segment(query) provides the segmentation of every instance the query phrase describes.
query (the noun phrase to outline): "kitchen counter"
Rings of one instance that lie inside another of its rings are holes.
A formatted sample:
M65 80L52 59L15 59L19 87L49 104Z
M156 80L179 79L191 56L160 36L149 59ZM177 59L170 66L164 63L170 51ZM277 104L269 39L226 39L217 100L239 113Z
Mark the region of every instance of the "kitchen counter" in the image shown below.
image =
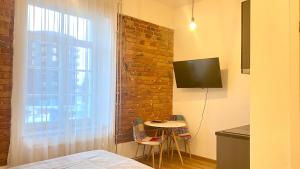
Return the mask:
M250 139L250 125L247 125L243 126L235 128L224 130L216 132L216 135L219 136L224 136L233 137L246 139Z

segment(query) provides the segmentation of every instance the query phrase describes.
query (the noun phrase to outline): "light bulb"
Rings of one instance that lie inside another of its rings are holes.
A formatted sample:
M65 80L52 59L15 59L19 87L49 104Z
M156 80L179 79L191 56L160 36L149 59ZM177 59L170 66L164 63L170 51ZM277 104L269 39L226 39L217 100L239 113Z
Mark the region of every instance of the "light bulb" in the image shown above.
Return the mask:
M189 25L190 29L190 30L194 31L197 27L196 23L195 22L193 17Z

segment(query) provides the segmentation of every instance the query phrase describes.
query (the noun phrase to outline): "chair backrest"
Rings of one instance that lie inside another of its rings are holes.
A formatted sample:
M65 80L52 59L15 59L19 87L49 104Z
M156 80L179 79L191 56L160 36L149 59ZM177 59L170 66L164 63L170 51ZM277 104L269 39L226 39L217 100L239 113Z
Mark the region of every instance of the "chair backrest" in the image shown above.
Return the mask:
M189 130L187 126L184 127L176 128L175 131L176 134L185 134L189 133ZM172 115L171 118L171 120L176 121L182 121L186 122L186 121L183 115Z
M135 141L142 141L146 136L146 134L144 128L144 124L142 119L138 117L139 118L134 119L133 122L133 136Z
M178 121L184 121L185 123L185 119L183 115L172 115L171 118L171 120Z

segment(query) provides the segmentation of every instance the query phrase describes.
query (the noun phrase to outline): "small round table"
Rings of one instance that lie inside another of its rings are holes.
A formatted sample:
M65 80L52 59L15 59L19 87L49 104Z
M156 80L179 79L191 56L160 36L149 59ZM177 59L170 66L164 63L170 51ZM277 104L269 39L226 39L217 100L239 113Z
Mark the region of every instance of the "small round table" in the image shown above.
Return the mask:
M162 157L163 143L164 139L164 135L165 129L170 129L174 128L185 127L186 125L186 123L181 121L174 121L156 122L147 121L143 123L145 124L145 125L153 127L160 128L162 129L162 135L161 137L162 141L162 145L160 151L159 168L161 168ZM183 161L178 144L176 138L174 131L175 130L171 130L172 132L172 136L175 143L176 148L181 161L182 166L183 165Z

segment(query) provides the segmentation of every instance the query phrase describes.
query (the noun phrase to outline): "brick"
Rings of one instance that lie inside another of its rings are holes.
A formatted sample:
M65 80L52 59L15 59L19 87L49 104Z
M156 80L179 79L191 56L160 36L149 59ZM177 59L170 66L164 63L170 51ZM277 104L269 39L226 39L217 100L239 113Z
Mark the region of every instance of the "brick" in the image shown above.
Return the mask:
M6 121L8 120L6 118L4 122L1 122L0 120L0 130L4 130L9 131L10 129L10 121ZM6 140L10 140L10 138L6 138ZM9 110L6 112L10 112L10 110Z
M121 77L118 82L118 89L117 93L120 93L120 103L116 105L118 111L116 117L117 126L116 129L116 142L119 143L132 141L132 126L131 121L138 116L145 120L153 120L157 117L161 119L168 119L172 113L173 83L173 69L172 65L173 59L173 30L134 18L122 15L118 17L122 22L117 25L124 25L122 36L117 40L123 44L117 48L118 50L123 49L122 54L119 58L119 62L122 61L124 65L119 66L121 73Z
M9 141L5 138L9 138L10 136L10 132L6 130L0 130L0 153L1 151L1 146L3 150L4 149L8 149L8 147L2 147L4 146L2 145L7 145L8 146L9 145Z
M11 91L7 91L3 92L0 92L0 98L10 98L11 96Z
M3 72L7 71L7 72L11 71L12 67L12 65L1 65L0 68L0 72L2 72L3 70Z
M0 72L0 79L8 79L8 80L11 80L12 79L12 73L11 72ZM0 90L1 90L1 87ZM1 66L1 64L0 65ZM9 65L7 64L7 65ZM1 63L1 62L0 62Z
M11 107L12 73L12 62L13 52L12 48L13 38L13 32L14 10L14 0L0 0L0 40L5 42L9 48L0 47L0 165L6 165L9 145L10 139L10 128L11 111Z
M0 123L11 123L9 122L11 121L6 119L10 119L11 115L9 112L10 112L10 106L8 109L0 110ZM2 97L1 100L3 99ZM4 98L7 99L9 98Z
M1 21L0 19L0 34L5 35L9 35L10 33L10 22L5 21Z

